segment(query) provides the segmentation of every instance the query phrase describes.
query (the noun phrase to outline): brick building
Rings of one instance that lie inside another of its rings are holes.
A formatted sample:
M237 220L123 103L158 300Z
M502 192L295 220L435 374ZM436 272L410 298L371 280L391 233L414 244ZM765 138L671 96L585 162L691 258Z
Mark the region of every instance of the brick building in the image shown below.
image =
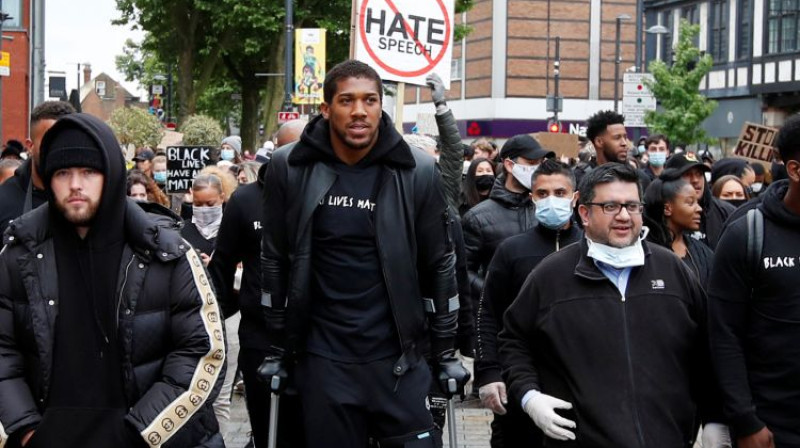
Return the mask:
M457 17L457 23L464 23L472 27L472 32L453 48L453 79L447 101L456 116L463 138L485 137L506 138L519 133L545 131L547 126L546 96L554 94L555 85L553 74L556 37L560 37L561 66L559 91L563 99L563 111L559 117L565 132L584 134L584 120L596 111L613 108L616 17L626 13L632 19L621 22L621 45L620 86L623 72L635 64L635 18L636 0L477 0L470 11ZM406 86L404 124L409 129L416 123L419 114L430 114L435 111L427 88Z
M11 17L3 23L2 50L10 54L10 76L0 77L0 82L2 86L2 103L0 107L2 115L2 126L0 140L3 144L11 138L23 141L28 137L29 127L29 116L31 100L30 78L29 74L31 48L30 17L31 2L27 0L3 0L3 12Z
M83 73L83 83L80 90L80 100L82 112L93 115L105 121L109 120L114 110L129 106L142 107L146 108L148 104L139 102L139 97L132 94L118 82L105 73L101 73L94 78L91 77L91 66L88 64L84 64Z

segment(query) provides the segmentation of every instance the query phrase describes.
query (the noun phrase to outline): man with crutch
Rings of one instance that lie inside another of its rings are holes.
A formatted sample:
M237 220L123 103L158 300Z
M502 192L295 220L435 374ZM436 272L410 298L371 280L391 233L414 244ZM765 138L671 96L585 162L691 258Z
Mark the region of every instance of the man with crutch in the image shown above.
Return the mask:
M269 378L282 369L288 370L296 382L302 405L308 447L366 447L371 438L383 447L435 447L439 443L427 401L431 380L444 385L453 378L459 391L470 375L453 355L459 305L455 277L451 222L434 158L405 143L387 115L382 113L382 82L376 71L359 61L345 61L329 71L324 82L321 115L310 122L298 143L276 151L266 174L262 226L262 299L267 327L277 345L261 372Z

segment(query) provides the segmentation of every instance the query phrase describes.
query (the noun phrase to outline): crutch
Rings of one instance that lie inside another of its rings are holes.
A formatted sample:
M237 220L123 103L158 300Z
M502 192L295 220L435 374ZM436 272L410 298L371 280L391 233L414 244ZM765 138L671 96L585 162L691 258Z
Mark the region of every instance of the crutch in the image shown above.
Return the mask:
M277 448L278 412L279 411L280 395L275 391L280 390L280 384L281 378L277 375L272 375L270 386L271 392L270 397L269 430L268 448Z
M458 448L456 429L455 414L455 404L454 406L455 395L458 390L456 378L451 378L447 380L448 391L447 416L449 439L449 444L450 448Z

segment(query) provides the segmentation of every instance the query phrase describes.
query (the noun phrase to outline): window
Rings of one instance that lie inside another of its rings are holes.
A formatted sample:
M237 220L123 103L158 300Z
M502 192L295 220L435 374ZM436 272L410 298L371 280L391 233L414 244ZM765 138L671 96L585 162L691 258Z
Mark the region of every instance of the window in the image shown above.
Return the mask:
M463 75L463 66L461 58L453 58L451 62L451 80L453 81L462 79Z
M686 20L692 25L699 25L699 14L697 5L692 5L683 8L681 12L681 17ZM699 33L694 39L694 45L699 47Z
M728 30L727 30L729 19L728 0L713 0L711 3L711 13L710 46L710 53L716 63L722 63L727 62L728 56Z
M738 0L737 13L737 21L738 25L737 36L737 59L745 59L749 57L751 52L752 32L752 22L751 0Z
M661 24L669 31L661 36L661 52L660 59L668 64L672 64L672 54L673 50L672 46L673 42L674 13L670 10L663 12L663 19Z
M10 17L3 22L3 28L6 29L21 28L23 23L22 18L23 13L22 4L22 0L2 0L2 12Z
M798 36L800 29L798 22L800 15L798 11L799 0L769 0L768 4L767 19L767 48L766 52L769 54L789 52L800 49L798 46Z
M106 95L106 85L105 81L101 81L97 80L99 81L95 81L95 89L98 96L103 97Z

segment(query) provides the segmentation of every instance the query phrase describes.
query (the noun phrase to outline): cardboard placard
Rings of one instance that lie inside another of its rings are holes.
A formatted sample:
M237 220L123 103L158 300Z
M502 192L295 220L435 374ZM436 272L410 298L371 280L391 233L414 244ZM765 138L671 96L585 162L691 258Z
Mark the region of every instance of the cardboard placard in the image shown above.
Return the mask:
M191 187L192 183L198 172L202 170L210 161L210 153L212 148L208 146L169 146L166 148L167 160L167 179L166 188L168 193L174 193L187 192Z
M579 140L578 136L574 134L540 132L538 133L531 134L545 149L556 152L557 157L565 156L571 158L575 158L578 156L579 148Z
M742 131L733 152L734 157L748 160L748 161L760 163L769 169L774 158L774 140L778 132L777 128L746 122L743 126Z

